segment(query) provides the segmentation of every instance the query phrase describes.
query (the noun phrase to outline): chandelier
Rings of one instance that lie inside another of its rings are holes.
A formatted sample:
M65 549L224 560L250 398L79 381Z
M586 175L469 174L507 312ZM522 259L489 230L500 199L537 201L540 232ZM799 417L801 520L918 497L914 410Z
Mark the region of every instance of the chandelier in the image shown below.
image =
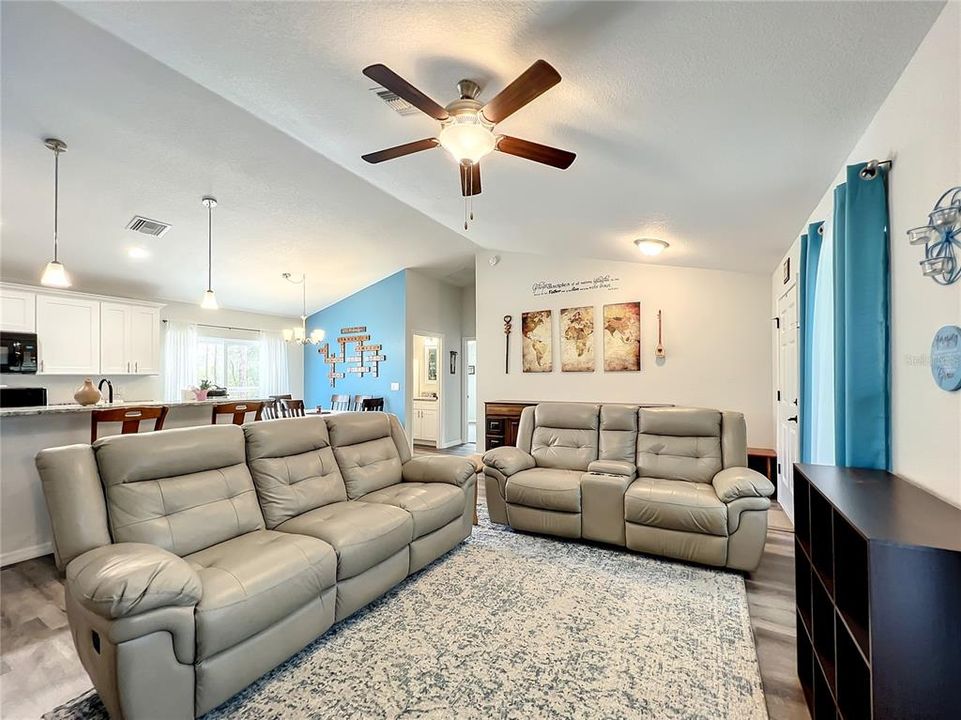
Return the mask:
M301 325L298 327L283 329L283 337L286 342L291 342L303 345L309 345L318 344L324 340L325 336L324 330L317 328L311 331L308 337L306 330L306 274L302 274L299 280L293 279L292 273L283 273L282 277L289 282L302 285L302 296L303 302L301 320Z

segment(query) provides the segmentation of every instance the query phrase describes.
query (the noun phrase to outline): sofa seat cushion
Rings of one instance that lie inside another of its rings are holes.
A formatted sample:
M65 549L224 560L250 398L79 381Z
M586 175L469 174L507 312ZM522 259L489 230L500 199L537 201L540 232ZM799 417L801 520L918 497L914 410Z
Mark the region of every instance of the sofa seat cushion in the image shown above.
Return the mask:
M506 499L508 503L527 507L566 512L581 512L581 497L580 480L584 472L549 468L533 468L510 476L507 481L506 492Z
M452 521L462 516L465 506L465 498L464 491L456 485L440 483L403 482L362 496L360 502L381 503L397 507L407 511L413 518L413 538L419 538L442 527Z
M681 531L722 536L727 536L727 507L718 499L712 484L644 477L632 482L625 494L625 520L630 523Z
M199 660L208 658L274 625L319 596L336 583L336 555L330 545L315 538L265 530L259 530L233 538L185 557L200 578L203 592L195 611L197 655Z
M412 541L414 522L409 512L389 504L346 501L323 506L298 516L279 525L277 529L284 532L306 535L321 539L333 547L337 556L337 580L343 580L359 574L397 553Z

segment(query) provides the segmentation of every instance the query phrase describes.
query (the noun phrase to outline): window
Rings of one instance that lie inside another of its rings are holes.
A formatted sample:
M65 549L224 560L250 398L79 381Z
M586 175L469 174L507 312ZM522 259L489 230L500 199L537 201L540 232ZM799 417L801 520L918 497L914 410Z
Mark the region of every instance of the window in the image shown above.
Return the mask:
M197 376L199 381L207 380L214 385L227 388L230 397L254 397L258 395L260 383L260 344L258 340L244 340L202 336L197 341Z

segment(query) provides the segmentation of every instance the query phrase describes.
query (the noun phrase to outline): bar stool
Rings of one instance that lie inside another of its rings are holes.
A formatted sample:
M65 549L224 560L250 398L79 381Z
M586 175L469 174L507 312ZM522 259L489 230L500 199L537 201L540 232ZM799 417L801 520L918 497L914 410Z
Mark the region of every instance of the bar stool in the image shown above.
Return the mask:
M218 416L230 415L232 418L231 422L236 425L243 425L248 413L254 413L253 421L260 421L262 418L262 412L264 403L260 401L254 401L244 402L239 402L225 403L214 405L212 409L212 424L218 424Z
M154 420L154 431L162 430L169 407L165 406L153 407L123 407L100 410L94 410L91 414L91 444L98 440L98 425L102 423L121 422L121 434L139 434L141 421Z
M372 398L368 395L354 395L352 403L350 409L354 411L362 411L363 401Z
M335 394L331 396L331 410L342 411L346 411L350 409L350 396L343 394Z
M384 398L372 398L371 397L363 399L360 410L365 411L377 411L381 412L384 411Z

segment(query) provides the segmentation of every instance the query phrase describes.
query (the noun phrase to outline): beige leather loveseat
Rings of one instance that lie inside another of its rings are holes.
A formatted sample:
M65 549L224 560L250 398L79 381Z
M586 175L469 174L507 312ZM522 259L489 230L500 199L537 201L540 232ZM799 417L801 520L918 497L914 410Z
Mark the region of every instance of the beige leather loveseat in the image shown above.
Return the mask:
M342 620L468 537L472 527L475 469L465 459L440 456L411 458L407 440L397 418L380 412L256 422L242 427L222 425L104 438L93 444L45 450L36 457L53 526L58 567L66 570L66 608L78 653L112 718L177 718L201 716L314 640L336 621Z
M547 403L525 408L520 418L517 447L498 447L484 454L486 493L491 520L524 531L604 542L642 552L706 564L750 571L758 566L766 539L768 499L775 489L764 476L747 468L746 432L743 414L704 409L669 407L648 408L616 404Z

